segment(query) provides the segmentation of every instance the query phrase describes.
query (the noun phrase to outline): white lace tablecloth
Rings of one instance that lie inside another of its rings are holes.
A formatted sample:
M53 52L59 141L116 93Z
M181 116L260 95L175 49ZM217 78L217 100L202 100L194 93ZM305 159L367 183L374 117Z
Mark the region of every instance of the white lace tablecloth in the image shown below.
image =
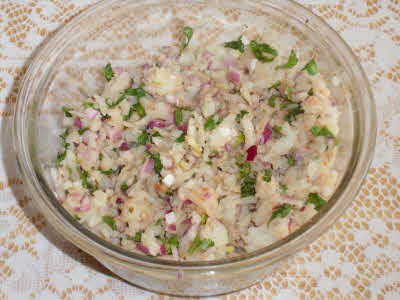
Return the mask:
M359 195L343 217L321 238L289 260L287 265L255 286L231 295L223 296L223 299L388 299L400 299L400 74L400 0L304 0L300 2L327 20L342 36L352 48L362 63L372 85L377 107L379 126L375 159L366 181ZM83 9L95 2L94 0L0 0L0 101L1 123L0 210L0 299L165 299L170 298L144 291L119 280L92 258L67 242L49 226L46 220L35 207L17 171L15 157L12 151L10 133L17 91L30 56L38 45L55 29Z

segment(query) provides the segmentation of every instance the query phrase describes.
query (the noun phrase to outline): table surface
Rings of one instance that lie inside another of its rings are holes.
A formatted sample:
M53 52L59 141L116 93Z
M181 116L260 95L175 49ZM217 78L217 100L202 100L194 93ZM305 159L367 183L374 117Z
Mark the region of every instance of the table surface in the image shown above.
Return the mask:
M400 0L304 0L299 2L327 20L341 35L356 53L364 68L371 83L376 103L379 123L376 152L373 163L361 192L343 217L322 237L292 258L282 269L251 288L221 298L230 299L400 299L400 99ZM18 88L25 71L25 66L34 50L55 29L83 9L97 1L91 0L0 0L0 109L1 113L0 208L0 299L169 299L140 289L118 280L94 259L66 241L52 229L34 205L17 171L15 156L12 151L10 132Z

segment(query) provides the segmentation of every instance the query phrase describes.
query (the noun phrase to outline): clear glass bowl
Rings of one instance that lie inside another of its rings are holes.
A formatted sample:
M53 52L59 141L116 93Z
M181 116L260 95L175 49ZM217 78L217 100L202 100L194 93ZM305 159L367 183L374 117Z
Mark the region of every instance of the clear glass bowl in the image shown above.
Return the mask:
M260 280L277 268L284 259L308 245L328 229L344 211L355 197L364 179L373 156L376 133L376 117L375 108L368 82L362 69L348 46L324 21L293 1L287 0L212 0L110 0L100 2L85 11L55 33L37 52L26 74L19 93L14 119L13 140L23 178L38 206L56 230L76 245L93 256L113 272L126 280L144 288L164 293L182 295L212 295L225 293L244 288ZM56 197L51 172L60 143L59 136L62 116L60 108L63 104L83 101L90 95L102 89L104 82L102 68L108 62L130 69L155 55L160 46L176 42L173 33L185 24L195 28L195 38L190 42L205 46L212 42L226 41L227 37L237 36L247 30L267 31L270 27L277 31L284 44L293 42L299 51L313 51L320 71L328 81L335 76L340 80L340 85L329 84L341 111L340 156L335 167L339 171L341 179L332 198L316 216L300 229L281 241L252 253L233 259L205 262L173 262L136 254L110 244L92 233L76 221L63 209Z

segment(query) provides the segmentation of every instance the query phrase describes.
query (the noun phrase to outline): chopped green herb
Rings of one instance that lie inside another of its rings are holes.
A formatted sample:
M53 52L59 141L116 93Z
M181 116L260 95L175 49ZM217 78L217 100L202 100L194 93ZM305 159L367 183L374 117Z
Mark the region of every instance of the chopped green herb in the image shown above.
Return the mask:
M211 130L215 129L215 128L217 125L215 121L215 115L212 115L208 117L204 125L204 129L207 131L211 131Z
M102 174L106 175L110 175L114 173L115 172L117 171L114 171L114 170L110 168L111 169L107 170L104 171L100 169L99 170Z
M121 190L121 191L125 192L129 187L126 183L123 183L120 188Z
M59 167L61 163L65 158L67 153L66 150L65 151L61 153L57 153L56 164L57 167Z
M94 106L94 102L85 102L83 105L85 108L92 107Z
M241 35L238 39L233 41L227 42L224 43L224 47L229 48L231 48L237 50L242 53L244 52L245 48L245 47L241 39L242 37Z
M273 85L268 88L268 90L274 89L278 89L280 87L281 83L281 81L277 81L277 82L273 84Z
M222 199L222 197L220 195L217 199L218 204L220 204L220 202Z
M216 123L216 126L220 125L223 121L225 119L221 117L219 117Z
M295 158L291 155L288 155L287 158L289 166L294 166L296 162Z
M300 104L296 104L298 105L291 109L290 109L285 116L285 120L290 123L295 120L296 120L296 116L302 112L302 109Z
M185 37L185 41L182 42L181 51L181 53L188 45L193 35L193 29L190 27L187 26L183 27L183 33Z
M316 136L322 136L334 138L334 136L332 132L325 126L322 127L314 126L309 130Z
M83 128L78 130L78 134L81 135L88 130L90 129L87 127L85 128Z
M125 94L131 96L136 96L138 99L139 102L140 98L144 97L146 93L144 89L139 87L140 88L129 88L125 90Z
M134 107L134 108L136 112L141 119L146 116L146 113L144 108L140 102L138 102L132 106Z
M274 125L272 129L274 138L277 139L281 137L282 135L281 130L282 132L282 127L277 125Z
M175 246L177 248L179 248L179 242L177 236L178 235L172 235L170 239L168 241L169 244Z
M236 142L236 146L238 146L244 142L245 140L245 136L243 132L241 131L239 136L238 137Z
M308 74L313 76L314 75L318 74L318 71L316 63L314 59L311 59L305 66L302 70L302 71L307 70Z
M78 215L75 215L74 218L78 221L82 220L81 219Z
M160 157L160 153L154 154L147 150L146 152L150 155L150 159L154 161L154 171L158 174L160 175L160 173L163 168L163 166Z
M206 164L212 166L212 161L210 160L211 161L207 161Z
M264 170L264 181L269 182L271 181L272 174L271 170L266 170L268 169Z
M178 143L181 143L185 141L185 132L182 132L180 136L178 138L177 137L175 141Z
M103 157L103 155L101 152L98 157L99 161L102 161Z
M107 81L110 81L114 75L114 72L113 71L110 63L108 63L104 68L104 75Z
M239 122L242 120L245 115L249 113L249 112L245 110L241 110L236 116L236 121Z
M66 129L63 134L60 135L60 139L61 138L63 142L63 145L66 149L69 145L70 144L66 143L66 139L69 134L69 129Z
M294 210L295 207L293 205L286 203L285 203L274 209L272 215L267 224L268 227L272 221L278 217L278 216L282 218L282 219L288 216L291 211Z
M242 197L246 197L255 195L256 191L255 188L256 178L256 174L255 172L253 177L249 175L245 176L242 181L241 188L241 195Z
M208 217L209 216L205 213L201 215L201 220L200 225L202 225L206 224Z
M325 205L326 201L321 197L320 197L318 193L309 193L307 201L306 200L305 205L312 204L314 205L314 209L317 211L318 211Z
M286 96L288 100L292 101L293 100L292 97L292 89L287 85L286 84L285 89L284 91Z
M162 225L162 218L159 218L155 224L155 225L159 226L157 225Z
M71 115L70 110L72 109L65 106L64 107L63 105L62 110L65 114L66 117L72 117L72 113Z
M146 145L147 142L149 137L148 136L147 132L144 131L138 138L138 142L136 142L140 145Z
M283 192L286 192L287 190L288 189L286 184L281 184L280 186Z
M264 43L259 44L258 42L254 40L250 42L250 48L256 58L260 61L264 63L267 62L272 62L278 54L276 50L269 46L268 44ZM266 56L263 56L265 52Z
M104 222L111 227L112 230L116 230L117 228L115 222L115 221L112 217L108 216L103 216L103 222Z
M126 237L130 240L132 240L138 243L142 242L141 241L142 232L138 232L140 231L136 232L135 236L131 237L131 236Z
M276 98L280 97L279 96L278 94L274 94L270 96L268 100L268 102L271 107L275 107L275 102Z
M116 147L112 149L112 151L117 152L118 148L117 149Z
M298 63L298 59L294 50L292 50L288 60L286 64L278 66L275 68L276 70L281 69L288 69L292 68Z
M215 245L214 241L207 239L201 240L199 234L197 234L193 242L188 251L188 254L192 256L195 251L195 250L199 248L204 251L205 250Z
M183 120L183 116L182 109L176 109L174 112L174 121L176 126L178 126L182 124Z
M105 102L108 107L109 108L113 108L117 106L119 104L126 98L126 94L124 92L116 101L110 104L109 102L108 104L108 97L105 101Z
M313 96L314 94L313 88L310 88L308 92L308 96Z

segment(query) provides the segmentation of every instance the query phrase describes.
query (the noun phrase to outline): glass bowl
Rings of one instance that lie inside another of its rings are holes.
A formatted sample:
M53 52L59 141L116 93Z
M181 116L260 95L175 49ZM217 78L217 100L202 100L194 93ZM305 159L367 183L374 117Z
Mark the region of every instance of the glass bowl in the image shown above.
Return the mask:
M368 81L355 56L343 40L324 21L293 1L283 0L110 0L101 1L83 12L59 30L38 50L26 74L19 92L14 119L13 140L21 173L37 205L57 231L74 244L90 254L114 273L128 281L144 288L168 294L196 296L222 294L250 286L275 270L289 256L308 245L328 229L344 211L355 197L366 175L373 155L376 133L376 112ZM58 135L61 131L62 105L82 101L102 88L104 84L102 69L107 62L132 70L141 62L151 59L161 46L177 42L174 33L185 24L195 28L195 35L191 43L205 46L210 43L231 40L247 30L255 30L261 33L272 28L278 33L282 43L292 44L301 51L311 51L318 62L319 71L325 78L341 110L340 125L341 129L339 155L335 167L341 176L336 190L327 205L311 220L298 230L284 239L257 251L231 259L203 262L180 262L168 261L133 253L108 243L89 231L63 209L56 197L51 169L55 163L56 154L61 146Z

